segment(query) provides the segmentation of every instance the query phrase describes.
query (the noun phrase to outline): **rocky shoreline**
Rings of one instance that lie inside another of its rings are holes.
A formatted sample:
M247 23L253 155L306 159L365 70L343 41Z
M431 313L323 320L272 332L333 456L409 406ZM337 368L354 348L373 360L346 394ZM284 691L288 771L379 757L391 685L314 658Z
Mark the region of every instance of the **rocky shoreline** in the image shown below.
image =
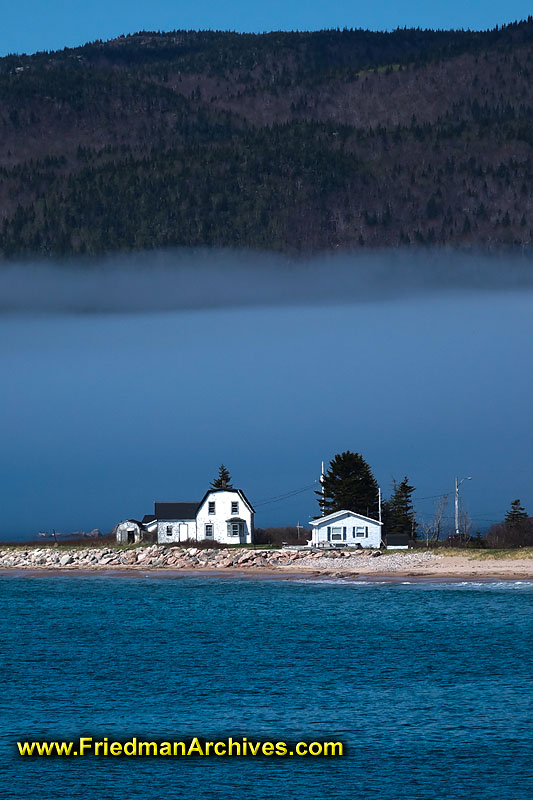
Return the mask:
M353 577L369 575L430 578L484 578L533 579L533 558L514 558L503 561L491 560L477 561L466 555L449 556L423 551L380 552L376 550L324 551L280 549L276 550L241 548L210 549L193 547L184 548L154 545L134 548L46 547L39 548L18 546L0 548L0 571L62 572L106 572L110 574L147 571L163 574L200 572L278 575L305 575Z
M0 550L0 569L63 570L86 570L114 569L143 570L152 569L221 570L225 569L252 570L285 570L327 573L368 572L393 572L429 566L439 560L439 556L427 552L417 553L394 553L382 558L379 550L338 551L276 550L237 548L226 549L178 548L155 545L136 549L96 548L21 548Z

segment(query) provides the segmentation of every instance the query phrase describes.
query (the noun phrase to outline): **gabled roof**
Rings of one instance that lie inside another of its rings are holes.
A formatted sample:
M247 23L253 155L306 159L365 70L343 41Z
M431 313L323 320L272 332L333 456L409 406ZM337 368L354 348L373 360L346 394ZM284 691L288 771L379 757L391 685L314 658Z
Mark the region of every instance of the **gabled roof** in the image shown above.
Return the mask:
M155 502L154 506L155 516L156 520L194 520L201 503L197 502Z
M145 525L153 522L157 519L155 515L144 515L142 520L142 524Z
M231 487L223 487L221 488L212 488L208 490L200 502L198 507L202 506L205 501L210 494L222 492L229 492L236 493L248 507L251 512L254 513L256 512L242 490Z
M341 510L330 514L311 521L309 523L313 528L325 522L334 521L337 517L346 515L350 515L355 518L362 520L366 522L370 522L375 524L382 525L382 523L377 520L365 516L349 510Z

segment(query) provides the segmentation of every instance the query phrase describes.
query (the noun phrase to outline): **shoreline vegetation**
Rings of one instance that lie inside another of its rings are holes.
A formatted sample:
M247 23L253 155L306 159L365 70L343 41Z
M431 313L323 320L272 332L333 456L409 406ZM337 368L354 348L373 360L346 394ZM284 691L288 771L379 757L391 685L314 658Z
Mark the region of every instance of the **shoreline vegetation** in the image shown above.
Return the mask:
M198 573L266 575L292 577L335 577L357 579L365 576L427 578L533 579L533 548L499 551L441 551L322 550L300 549L228 548L168 547L156 545L125 548L54 546L34 547L25 543L0 548L0 572L23 571L53 573L79 572L83 573L104 572L113 574L142 572L165 573L165 575Z

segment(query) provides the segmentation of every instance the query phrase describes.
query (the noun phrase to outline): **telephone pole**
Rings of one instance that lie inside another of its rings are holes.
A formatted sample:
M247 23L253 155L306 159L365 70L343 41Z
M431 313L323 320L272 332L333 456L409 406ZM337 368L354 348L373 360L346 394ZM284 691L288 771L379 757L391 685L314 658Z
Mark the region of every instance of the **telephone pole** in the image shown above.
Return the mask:
M462 484L465 480L472 480L472 477L465 477L459 481L457 475L455 478L455 533L457 537L459 534L459 489Z

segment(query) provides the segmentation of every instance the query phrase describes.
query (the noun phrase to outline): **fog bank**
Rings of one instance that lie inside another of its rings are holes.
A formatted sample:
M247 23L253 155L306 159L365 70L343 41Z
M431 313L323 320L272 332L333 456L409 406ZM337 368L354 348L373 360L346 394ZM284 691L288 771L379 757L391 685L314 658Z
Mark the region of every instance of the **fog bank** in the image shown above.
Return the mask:
M467 290L484 291L531 290L533 286L533 258L518 254L490 255L460 253L450 250L411 249L350 254L330 254L307 259L295 259L258 253L225 251L181 250L110 256L99 259L81 259L55 263L46 260L0 264L0 313L127 313L269 306L282 306L374 302Z

